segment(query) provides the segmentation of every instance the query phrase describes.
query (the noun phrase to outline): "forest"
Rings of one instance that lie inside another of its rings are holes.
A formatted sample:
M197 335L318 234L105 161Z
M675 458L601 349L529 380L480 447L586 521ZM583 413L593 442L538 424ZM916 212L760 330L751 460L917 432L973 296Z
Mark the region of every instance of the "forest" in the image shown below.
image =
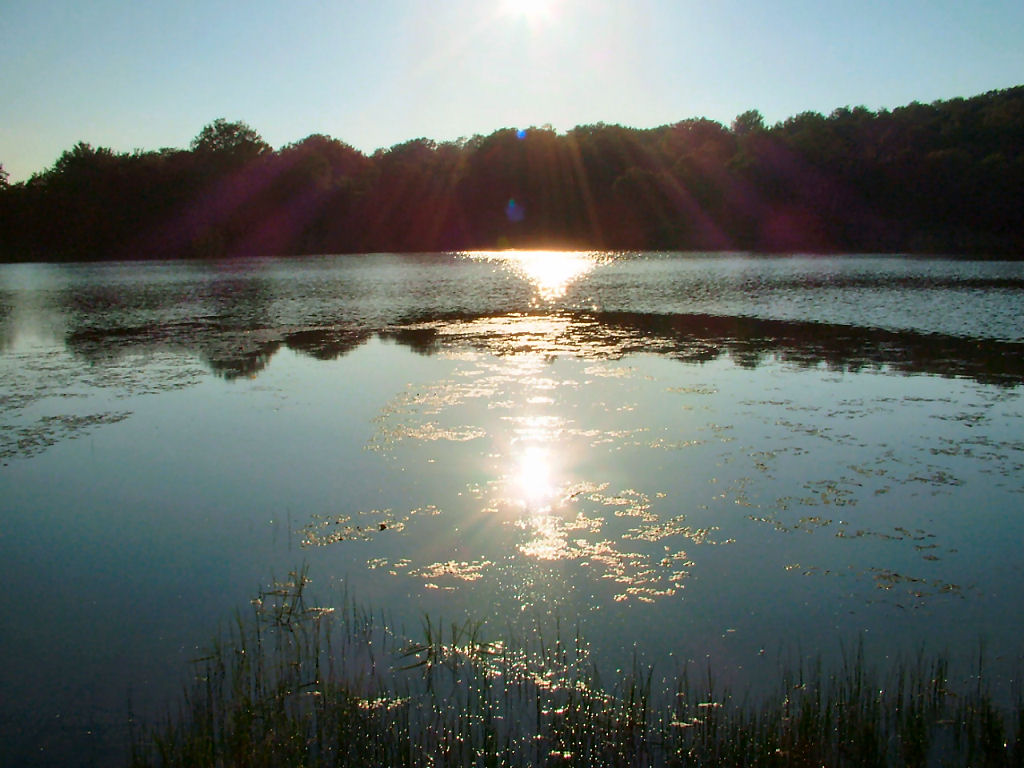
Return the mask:
M974 96L876 111L845 107L826 115L807 111L770 126L756 109L739 114L729 126L700 117L646 130L600 123L558 133L549 127L509 128L448 143L419 138L366 155L335 138L316 134L275 150L246 122L217 119L204 127L188 147L122 153L80 142L62 153L53 166L20 183L9 183L0 165L0 261L136 259L369 252L409 252L509 248L555 248L833 253L837 252L932 253L1024 258L1024 85Z

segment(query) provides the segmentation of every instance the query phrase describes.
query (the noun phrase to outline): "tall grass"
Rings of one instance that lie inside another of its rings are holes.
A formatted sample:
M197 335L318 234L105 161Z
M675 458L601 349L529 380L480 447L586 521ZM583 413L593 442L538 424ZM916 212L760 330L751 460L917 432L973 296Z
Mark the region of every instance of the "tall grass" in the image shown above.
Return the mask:
M476 624L440 624L425 618L419 642L397 636L385 623L346 600L335 610L307 602L308 573L302 568L253 599L251 616L237 616L234 624L194 666L194 678L184 691L179 707L163 723L136 737L132 746L131 766L549 766L868 766L1021 765L1024 760L1024 706L1019 699L1012 711L997 708L982 683L965 691L950 691L945 660L920 657L883 673L870 669L861 646L845 654L841 668L827 675L819 666L782 674L777 693L755 701L737 699L727 690L717 690L712 668L696 686L684 670L669 691L652 685L652 671L638 662L608 685L599 677L582 637L540 634L487 642Z

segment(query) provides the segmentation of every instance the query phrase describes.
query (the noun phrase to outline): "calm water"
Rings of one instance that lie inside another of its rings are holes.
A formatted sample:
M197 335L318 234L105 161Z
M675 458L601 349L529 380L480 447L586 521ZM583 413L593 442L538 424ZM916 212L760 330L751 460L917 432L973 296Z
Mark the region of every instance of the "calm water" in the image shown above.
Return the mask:
M370 256L251 262L0 266L0 747L6 765L104 761L123 737L127 710L151 716L175 696L190 659L263 584L305 561L325 603L347 592L416 633L421 616L485 619L495 633L580 624L599 662L614 670L638 653L662 675L709 658L725 679L742 688L773 677L784 659L834 655L862 638L877 660L924 647L973 661L982 644L998 684L1008 689L1024 655L1021 545L1024 531L1024 264L910 259L509 253L460 255Z

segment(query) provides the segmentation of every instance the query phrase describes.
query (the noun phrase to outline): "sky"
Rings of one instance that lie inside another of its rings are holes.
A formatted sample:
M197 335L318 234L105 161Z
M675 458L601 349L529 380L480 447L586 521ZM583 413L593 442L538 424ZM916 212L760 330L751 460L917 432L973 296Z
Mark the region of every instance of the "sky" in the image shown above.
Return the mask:
M702 116L727 124L742 111L758 108L770 124L807 110L829 113L837 107L862 105L875 109L963 96L1024 84L1024 0L417 0L173 0L0 0L0 162L15 182L52 166L61 153L80 141L122 152L187 146L204 125L219 117L247 122L276 148L318 132L333 136L367 153L418 137L447 141L504 128L549 125L560 131L599 121L648 128Z

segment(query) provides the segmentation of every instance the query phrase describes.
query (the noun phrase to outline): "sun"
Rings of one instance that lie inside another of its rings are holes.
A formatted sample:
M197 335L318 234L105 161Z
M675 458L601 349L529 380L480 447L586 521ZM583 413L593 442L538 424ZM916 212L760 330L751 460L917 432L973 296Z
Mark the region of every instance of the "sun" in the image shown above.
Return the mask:
M550 20L553 12L555 0L502 0L501 7L502 14L509 17L518 18L534 23Z

